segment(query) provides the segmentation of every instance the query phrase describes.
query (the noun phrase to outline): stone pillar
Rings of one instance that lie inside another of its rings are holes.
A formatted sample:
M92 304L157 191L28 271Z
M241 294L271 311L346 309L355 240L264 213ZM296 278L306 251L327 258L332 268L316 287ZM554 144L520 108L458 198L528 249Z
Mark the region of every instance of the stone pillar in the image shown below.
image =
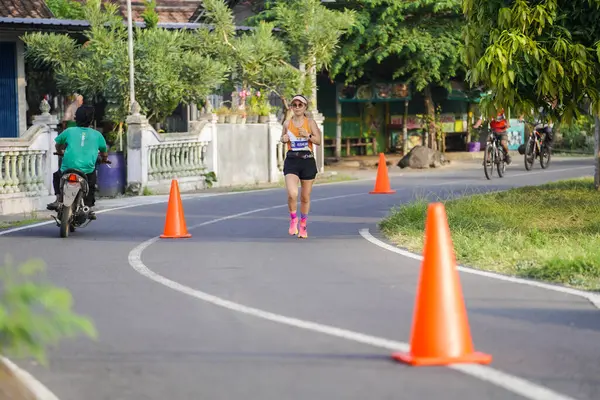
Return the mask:
M312 117L315 121L318 127L321 132L321 138L322 142L320 146L316 146L314 151L316 157L317 169L319 173L324 173L324 146L323 148L324 140L324 133L323 128L324 116L317 111L312 113Z
M269 179L269 183L279 182L279 179L283 176L278 166L278 144L279 146L282 130L282 125L278 121L276 115L272 114L269 116L268 127L268 157Z
M207 141L209 144L206 153L205 165L208 171L213 172L216 176L217 180L213 185L213 187L219 187L218 158L218 146L217 123L217 118L216 114L203 113L199 116L199 120L209 122L202 129L199 139L201 141Z
M55 151L55 139L58 135L57 131L58 121L57 116L49 114L50 106L46 99L43 99L40 105L41 115L34 116L33 121L33 125L46 125L48 128L48 151L46 154L46 159L44 165L41 167L45 169L44 178L44 183L49 195L55 195L52 182L54 172L58 170L59 166L58 161L58 156L53 154Z
M596 190L600 190L600 117L596 115L595 118L595 126L594 130L595 144L594 148L595 160L594 183Z
M136 195L141 195L143 191L143 187L148 183L148 153L144 141L144 130L150 128L148 121L145 116L140 114L140 107L135 101L132 108L132 114L127 118L126 122L128 126L127 133L127 185L126 192Z
M337 83L336 86L336 127L335 150L335 157L337 161L341 160L342 136L342 105L339 99L343 84Z

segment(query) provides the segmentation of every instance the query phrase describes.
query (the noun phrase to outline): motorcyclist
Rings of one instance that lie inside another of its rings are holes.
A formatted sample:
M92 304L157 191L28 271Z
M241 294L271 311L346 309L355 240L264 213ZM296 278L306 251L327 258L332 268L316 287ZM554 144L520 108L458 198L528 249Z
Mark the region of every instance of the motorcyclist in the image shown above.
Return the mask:
M505 160L507 165L510 165L512 161L509 153L508 144L508 136L507 132L510 124L505 115L504 109L501 109L497 114L495 118L490 121L490 127L492 131L500 141L502 147L505 153ZM480 117L474 126L472 127L476 129L481 125L483 121L483 117Z
M76 169L86 174L89 190L87 195L84 200L84 204L91 208L95 205L96 163L99 153L102 160L106 161L108 157L106 141L100 132L90 127L94 118L94 107L87 105L78 108L75 114L76 127L71 127L64 130L55 140L55 146L58 154L64 153L60 169L53 174L53 185L56 196L56 201L47 205L47 209L55 211L62 200L61 195L60 180L64 171L68 169ZM90 211L89 216L90 219L95 219L94 211Z

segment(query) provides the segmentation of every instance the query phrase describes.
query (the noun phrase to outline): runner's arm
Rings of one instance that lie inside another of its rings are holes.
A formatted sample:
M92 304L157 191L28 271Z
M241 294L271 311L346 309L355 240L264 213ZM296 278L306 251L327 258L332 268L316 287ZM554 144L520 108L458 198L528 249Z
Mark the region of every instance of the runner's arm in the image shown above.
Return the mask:
M321 145L321 132L315 121L311 118L309 124L311 132L309 139L312 143L317 145Z
M289 120L283 123L282 133L280 139L281 143L285 143L290 140L287 134L287 129L289 125ZM284 139L285 137L285 141Z

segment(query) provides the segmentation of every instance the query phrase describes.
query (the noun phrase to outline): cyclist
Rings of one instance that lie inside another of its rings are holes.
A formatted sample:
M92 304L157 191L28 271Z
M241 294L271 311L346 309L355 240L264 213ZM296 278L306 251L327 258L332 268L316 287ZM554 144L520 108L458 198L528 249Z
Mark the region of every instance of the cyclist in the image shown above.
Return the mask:
M550 150L552 143L553 139L552 130L554 124L542 107L540 110L540 116L539 123L535 125L534 129L544 134L544 140L546 145Z
M552 144L553 140L553 131L552 131L554 124L552 120L542 106L539 109L538 122L534 124L533 129L543 134L543 139L548 149L551 149ZM525 116L522 115L518 118L521 122L525 121Z
M505 115L504 109L501 109L497 114L495 118L490 121L490 127L492 131L500 141L502 147L505 153L505 160L507 165L511 165L511 158L509 154L508 145L508 136L507 132L510 124ZM480 127L483 122L483 116L480 117L473 127L476 129Z

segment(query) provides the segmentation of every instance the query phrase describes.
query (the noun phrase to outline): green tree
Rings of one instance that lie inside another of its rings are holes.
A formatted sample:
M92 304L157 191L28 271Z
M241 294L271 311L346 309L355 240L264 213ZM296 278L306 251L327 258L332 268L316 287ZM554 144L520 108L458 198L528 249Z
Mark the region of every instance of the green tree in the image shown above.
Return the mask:
M265 3L266 9L262 14L264 18L271 18L277 27L284 31L283 39L287 45L290 53L299 62L299 69L302 74L304 83L301 92L307 93L313 109L317 109L317 95L316 72L325 69L329 68L339 46L342 36L351 29L355 22L355 10L346 9L342 11L332 10L324 6L320 0L278 0Z
M54 70L58 88L66 92L77 91L92 99L105 99L108 103L107 116L121 128L129 112L129 80L127 44L127 30L122 18L118 13L117 5L110 3L101 4L100 0L88 0L84 6L85 15L91 26L84 33L87 41L81 45L68 35L49 33L27 33L22 37L27 46L26 57L31 61L51 66ZM156 27L157 19L151 4L143 16L150 26L146 29L136 28L134 46L136 101L153 124L161 123L181 103L198 103L225 79L227 69L224 64L213 59L198 42L194 33L189 31L171 31ZM206 27L207 35L211 35Z
M76 1L72 0L47 0L46 3L48 7L56 18L62 19L83 20L85 19L85 15L83 9L82 4Z
M286 103L285 99L290 97L300 85L301 77L297 69L288 63L290 55L284 43L273 34L274 27L272 23L261 22L255 29L237 35L231 9L221 0L204 0L205 21L215 27L215 36L201 31L196 34L198 46L210 47L211 55L226 64L229 71L231 80L245 88L257 88L267 95L271 92L275 93Z
M541 108L552 120L569 122L583 112L591 110L596 119L596 188L600 187L599 125L597 117L600 111L599 75L600 71L600 25L596 24L600 16L600 0L510 0L464 0L463 9L467 22L464 31L465 43L464 54L468 69L468 78L472 85L482 85L491 90L491 95L481 104L489 116L499 107L510 108L517 114L531 116Z
M431 91L434 86L450 87L450 79L465 73L460 51L462 46L461 30L464 20L461 11L461 0L420 0L408 1L386 0L352 0L341 4L357 10L357 23L343 39L343 45L333 61L330 73L332 77L342 76L347 84L360 80L393 79L401 79L413 84L416 90L423 93L429 121L430 145L434 147L436 142L435 109Z
M313 109L316 109L316 71L329 67L343 34L354 24L355 11L350 10L338 11L330 10L322 5L320 0L272 0L264 2L262 12L248 21L258 29L239 39L240 48L236 48L238 64L242 70L262 69L262 80L273 82L268 86L274 86L286 92L277 91L287 109L287 100L292 93L304 93L312 104ZM228 16L217 21L216 25L229 37L233 36L232 18ZM258 49L265 44L273 58L254 59L248 55L251 49ZM222 4L223 0L207 0L204 7L213 9L218 4ZM296 59L298 67L292 65L291 59ZM272 32L275 27L279 30L276 37ZM250 79L259 83L260 79ZM261 64L264 59L267 64ZM264 86L257 83L257 87Z

